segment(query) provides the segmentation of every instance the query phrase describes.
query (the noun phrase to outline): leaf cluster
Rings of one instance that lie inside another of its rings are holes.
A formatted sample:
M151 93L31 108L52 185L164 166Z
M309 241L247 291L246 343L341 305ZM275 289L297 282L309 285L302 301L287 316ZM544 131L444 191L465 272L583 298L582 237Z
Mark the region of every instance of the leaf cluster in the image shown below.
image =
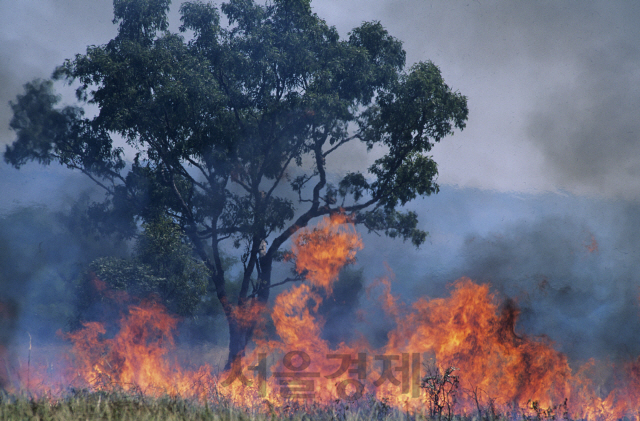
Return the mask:
M155 297L173 313L183 316L190 316L195 312L205 294L210 275L205 265L193 255L193 250L178 226L166 219L161 219L144 224L142 233L136 243L134 257L130 259L111 257L103 257L92 261L77 288L76 314L72 323L74 327L80 322L104 316L104 312L115 312L123 310L118 305L126 304L150 297Z

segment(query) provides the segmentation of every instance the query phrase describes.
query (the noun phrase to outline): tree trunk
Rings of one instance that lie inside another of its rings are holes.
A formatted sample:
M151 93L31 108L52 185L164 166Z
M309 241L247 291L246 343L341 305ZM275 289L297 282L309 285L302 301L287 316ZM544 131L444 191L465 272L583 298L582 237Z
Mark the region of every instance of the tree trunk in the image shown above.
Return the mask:
M255 328L259 320L253 319L246 312L251 311L254 305L266 306L269 296L271 282L272 260L269 256L263 256L259 258L258 285L258 289L256 292L256 297L248 300L241 298L234 309L229 308L225 313L229 328L229 352L225 370L229 370L236 359L244 357L246 347L251 339Z
M229 353L227 362L225 366L225 370L229 370L233 362L238 358L243 358L245 355L245 350L248 343L251 338L251 332L253 329L248 326L244 325L233 318L228 318L229 332L230 337L229 344Z
M271 284L271 275L273 258L269 255L259 257L259 263L260 271L258 277L258 288L257 295L258 301L262 304L266 305L268 301L269 297L270 290Z

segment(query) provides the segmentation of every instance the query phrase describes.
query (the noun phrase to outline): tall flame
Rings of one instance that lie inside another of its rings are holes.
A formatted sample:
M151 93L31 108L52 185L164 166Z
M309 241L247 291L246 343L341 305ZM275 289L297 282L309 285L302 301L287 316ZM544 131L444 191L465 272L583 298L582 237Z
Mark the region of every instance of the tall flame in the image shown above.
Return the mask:
M305 273L308 280L314 286L323 288L329 295L332 291L333 285L343 267L354 259L357 251L363 248L360 236L356 233L354 225L350 223L349 217L343 214L338 214L323 218L314 229L305 228L298 231L292 240L292 253L295 257L296 269L299 274Z

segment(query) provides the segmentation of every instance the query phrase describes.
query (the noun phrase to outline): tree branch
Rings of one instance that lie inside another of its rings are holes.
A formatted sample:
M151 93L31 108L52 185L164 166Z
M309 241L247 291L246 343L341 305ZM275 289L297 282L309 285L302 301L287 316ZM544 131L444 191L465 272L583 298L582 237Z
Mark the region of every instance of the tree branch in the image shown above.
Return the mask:
M343 139L331 148L322 154L323 158L327 156L331 153L338 149L341 146L345 144L354 139L361 139L358 133L354 135Z
M306 273L297 276L293 278L287 278L284 280L280 282L267 286L268 289L283 285L287 283L294 282L300 282L305 280L305 277ZM248 299L255 298L257 295L259 291L255 290L252 294L247 297Z

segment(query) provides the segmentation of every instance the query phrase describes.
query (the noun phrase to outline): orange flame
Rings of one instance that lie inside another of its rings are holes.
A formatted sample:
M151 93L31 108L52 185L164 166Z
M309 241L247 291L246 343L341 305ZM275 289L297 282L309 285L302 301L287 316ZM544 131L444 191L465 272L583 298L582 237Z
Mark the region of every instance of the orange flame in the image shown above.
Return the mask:
M314 229L302 228L292 239L292 252L295 257L296 269L299 274L307 273L306 277L314 286L321 287L328 293L332 293L332 287L341 269L355 258L356 251L362 249L362 242L348 216L341 214L337 214L328 218L324 217Z
M74 343L71 352L71 369L68 376L72 384L97 390L108 390L119 389L127 391L140 391L151 396L170 395L178 395L196 397L203 392L198 386L201 382L193 382L197 373L189 373L182 369L175 359L169 357L170 352L175 348L173 333L178 320L171 317L161 305L153 302L145 302L138 306L133 306L128 309L128 314L121 318L119 331L114 337L109 339L104 337L106 331L103 324L97 322L85 323L83 328L65 336ZM200 379L204 372L198 372Z

